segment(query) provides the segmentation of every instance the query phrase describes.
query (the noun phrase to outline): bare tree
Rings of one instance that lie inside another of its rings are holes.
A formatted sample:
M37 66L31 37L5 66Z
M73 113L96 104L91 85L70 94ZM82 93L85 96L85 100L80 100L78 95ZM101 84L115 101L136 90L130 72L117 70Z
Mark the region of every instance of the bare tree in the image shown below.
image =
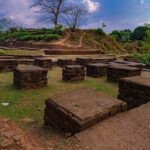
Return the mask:
M58 25L59 19L61 16L62 15L66 14L68 12L69 8L66 3L66 0L37 0L34 5L30 6L33 7L35 7L39 9L38 11L35 11L43 14L42 21L51 22L56 26Z
M82 5L80 4L81 5L77 4L72 4L70 7L70 9L68 13L67 11L67 15L65 19L66 24L70 29L75 30L77 26L78 27L79 26L81 22L85 22L85 20L87 16L89 13L88 14L88 9Z

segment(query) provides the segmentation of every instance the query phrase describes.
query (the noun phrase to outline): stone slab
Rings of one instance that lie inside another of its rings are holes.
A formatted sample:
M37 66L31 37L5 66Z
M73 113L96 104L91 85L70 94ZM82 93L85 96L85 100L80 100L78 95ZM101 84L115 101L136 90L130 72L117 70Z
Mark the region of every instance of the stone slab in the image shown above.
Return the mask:
M123 78L123 79L119 81L119 93L118 98L126 102L127 102L129 108L137 107L148 102L150 102L150 79L148 78L143 77L139 76L134 76L136 77Z
M114 64L114 65L109 66L107 70L107 79L110 81L118 82L120 79L127 77L129 77L141 75L141 69L139 68L131 67L124 65L118 65Z
M52 125L53 127L62 129L64 132L68 132L75 133L87 128L109 117L118 113L126 110L126 103L117 99L95 91L90 89L77 89L79 90L74 90L64 93L52 98L47 99L46 102L45 114L44 118L46 126L47 125Z
M90 128L75 135L75 136L79 142L79 146L80 144L82 146L84 150L150 150L150 103L148 103L144 105L130 111L122 113L119 114L109 118L98 124Z

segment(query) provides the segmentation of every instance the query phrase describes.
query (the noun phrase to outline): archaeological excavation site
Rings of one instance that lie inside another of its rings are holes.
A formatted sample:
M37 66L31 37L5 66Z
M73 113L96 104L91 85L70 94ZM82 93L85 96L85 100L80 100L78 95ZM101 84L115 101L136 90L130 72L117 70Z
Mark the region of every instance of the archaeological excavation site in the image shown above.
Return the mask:
M74 1L70 0L10 0L4 1L0 0L0 150L150 150L150 23L150 2L147 0L134 0L130 1L120 0L109 1L105 0L78 0Z

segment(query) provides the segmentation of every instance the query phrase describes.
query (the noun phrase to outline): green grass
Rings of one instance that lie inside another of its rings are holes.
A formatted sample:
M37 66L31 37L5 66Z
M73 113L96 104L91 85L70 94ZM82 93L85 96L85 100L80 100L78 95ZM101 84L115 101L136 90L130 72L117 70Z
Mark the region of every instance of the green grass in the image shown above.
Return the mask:
M39 55L42 53L40 51L36 51L22 50L0 50L0 54L3 55Z
M10 102L10 106L6 107L0 105L0 116L4 116L18 122L23 118L28 117L38 121L41 125L43 123L44 103L44 102L47 98L52 96L69 90L74 89L85 87L95 89L96 91L105 93L114 97L117 97L118 85L116 84L111 83L107 82L105 78L96 79L92 78L86 78L86 80L80 82L72 83L66 83L62 81L61 80L61 69L59 68L54 68L51 72L50 70L48 76L49 82L48 87L42 88L40 89L23 91L15 89L12 84L13 84L13 73L1 73L0 76L0 103L5 102ZM38 108L42 108L42 111L38 110Z

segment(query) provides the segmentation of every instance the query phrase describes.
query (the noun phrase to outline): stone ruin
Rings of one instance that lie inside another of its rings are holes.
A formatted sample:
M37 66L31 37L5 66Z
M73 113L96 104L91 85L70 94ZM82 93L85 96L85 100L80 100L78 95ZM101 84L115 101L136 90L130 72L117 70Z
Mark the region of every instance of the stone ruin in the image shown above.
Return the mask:
M73 60L71 59L58 59L57 63L59 67L64 67L68 65L72 65L73 64Z
M108 65L106 64L99 63L96 63L92 64L88 64L86 67L87 72L86 70L87 77L88 76L95 77L98 78L96 77L101 77L107 75L107 69Z
M109 66L107 70L107 77L108 81L118 82L120 79L127 77L136 76L141 75L141 69L127 66L123 65L111 65L113 66Z
M15 68L19 65L18 64L16 60L17 59L0 59L0 72L7 72L15 70L13 69Z
M22 65L34 65L35 60L33 59L17 59L18 64L20 65L24 64Z
M119 93L118 98L124 101L128 104L129 108L132 108L137 107L148 102L150 102L150 80L147 78L145 78L138 76L134 77L132 77L124 78L119 81Z
M45 113L44 117L45 125L50 125L56 128L62 129L65 132L71 133L73 134L80 131L85 129L103 120L120 112L122 112L126 110L126 103L117 99L108 96L90 89L77 89L79 90L74 90L57 96L52 98L47 99L45 103L46 104Z
M48 58L36 58L35 61L34 65L35 64L37 66L47 69L52 69L52 60Z
M21 65L14 69L14 85L16 88L25 90L30 89L34 89L42 87L46 87L48 82L47 76L48 70L35 66L29 65Z
M93 59L91 58L77 58L76 60L76 64L78 65L87 66L85 65L89 64L93 62Z
M85 68L83 66L77 65L68 65L70 66L65 66L67 67L63 68L62 73L62 80L65 81L79 81L84 80L85 76Z

